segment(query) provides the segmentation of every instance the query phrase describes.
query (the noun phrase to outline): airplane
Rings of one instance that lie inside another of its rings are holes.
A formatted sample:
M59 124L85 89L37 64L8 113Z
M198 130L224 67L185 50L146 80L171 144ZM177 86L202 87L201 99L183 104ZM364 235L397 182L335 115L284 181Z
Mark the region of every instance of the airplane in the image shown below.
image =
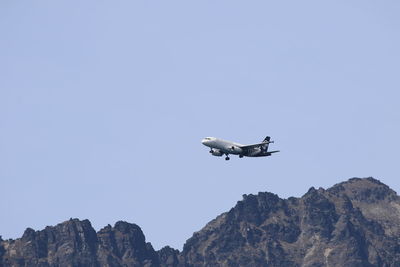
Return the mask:
M275 143L271 141L269 135L260 143L248 145L244 145L237 143L220 139L213 137L207 137L201 140L202 144L210 148L210 153L214 156L219 156L226 155L225 160L230 160L229 154L239 155L239 158L243 158L243 156L250 157L260 157L271 156L273 153L280 152L279 150L273 151L268 151L268 147L270 143Z

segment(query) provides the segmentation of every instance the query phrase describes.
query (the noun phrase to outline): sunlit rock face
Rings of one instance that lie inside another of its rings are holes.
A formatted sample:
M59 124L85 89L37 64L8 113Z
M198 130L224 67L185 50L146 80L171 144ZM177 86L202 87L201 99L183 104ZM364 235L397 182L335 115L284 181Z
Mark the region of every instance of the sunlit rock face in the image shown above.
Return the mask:
M28 228L20 239L14 240L3 241L2 246L4 250L2 261L3 266L159 266L158 258L157 254L149 243L145 243L145 238L140 228L136 225L123 222L117 222L114 227L107 226L96 233L88 220L72 219L52 227L47 227L41 231L35 231Z
M244 199L228 212L221 215L193 235L186 243L180 255L181 266L358 266L400 266L400 200L396 193L387 186L372 178L359 179L355 178L336 185L326 190L310 188L308 192L300 198L281 199L276 195L269 193L260 193L256 195L244 195Z
M220 215L191 237L185 244L182 252L166 246L157 252L146 240L139 226L125 222L117 222L113 227L108 225L96 233L88 220L72 219L52 227L39 231L28 228L20 239L12 240L0 240L0 266L160 266L164 267L191 266L360 266L400 266L400 197L386 185L372 178L354 178L325 190L310 188L306 194L299 198L280 199L276 194L263 192L256 195L246 195L229 211Z

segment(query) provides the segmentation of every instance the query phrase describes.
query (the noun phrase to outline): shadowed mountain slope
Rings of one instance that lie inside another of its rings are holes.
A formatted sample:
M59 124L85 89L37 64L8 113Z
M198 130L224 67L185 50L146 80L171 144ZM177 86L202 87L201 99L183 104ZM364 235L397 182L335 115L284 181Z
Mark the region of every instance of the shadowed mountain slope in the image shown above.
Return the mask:
M345 182L337 184L327 190L310 188L308 192L300 198L282 199L271 193L262 193L246 195L229 211L220 215L191 237L185 244L182 252L168 247L155 252L150 243L146 243L144 235L138 226L124 222L117 222L114 227L107 226L96 233L88 220L80 221L75 218L38 232L28 228L20 239L0 241L0 265L5 266L186 266L339 266L400 266L400 199L394 191L384 184L372 178L354 178Z

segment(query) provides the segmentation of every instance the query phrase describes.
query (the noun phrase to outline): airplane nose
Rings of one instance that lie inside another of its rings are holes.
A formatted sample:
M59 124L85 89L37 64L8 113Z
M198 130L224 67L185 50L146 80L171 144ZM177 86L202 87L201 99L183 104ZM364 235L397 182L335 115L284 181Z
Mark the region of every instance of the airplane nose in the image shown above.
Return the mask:
M209 145L210 140L208 138L204 138L204 140L203 138L201 142L202 144L207 146L208 143Z

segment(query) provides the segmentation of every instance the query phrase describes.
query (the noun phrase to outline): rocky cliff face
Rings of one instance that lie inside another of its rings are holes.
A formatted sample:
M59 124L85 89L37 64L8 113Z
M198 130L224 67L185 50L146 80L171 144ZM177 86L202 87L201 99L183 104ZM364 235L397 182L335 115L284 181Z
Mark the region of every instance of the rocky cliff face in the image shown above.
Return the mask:
M338 266L400 266L400 200L396 193L387 186L372 178L362 179L354 178L346 182L338 184L327 190L311 188L302 198L281 199L272 193L260 193L256 195L246 195L234 208L218 217L187 241L181 254L181 262L187 266Z
M96 233L87 220L81 221L74 219L40 231L27 229L22 237L16 240L0 241L0 265L7 266L197 266L361 266L400 266L400 199L395 192L385 185L372 178L361 179L353 178L346 182L338 184L326 190L312 188L301 198L282 199L271 193L260 193L256 195L244 195L242 200L228 212L222 214L193 235L185 244L182 252L167 247L155 252L150 243L146 243L144 235L138 226L124 222L117 222L114 227L107 226Z
M145 238L141 230L137 225L124 222L117 222L114 227L107 226L96 233L88 220L80 221L75 218L52 227L47 227L41 231L35 231L29 228L24 233L22 238L16 240L2 241L3 252L2 261L3 266L160 266L158 256L150 244L145 242Z

